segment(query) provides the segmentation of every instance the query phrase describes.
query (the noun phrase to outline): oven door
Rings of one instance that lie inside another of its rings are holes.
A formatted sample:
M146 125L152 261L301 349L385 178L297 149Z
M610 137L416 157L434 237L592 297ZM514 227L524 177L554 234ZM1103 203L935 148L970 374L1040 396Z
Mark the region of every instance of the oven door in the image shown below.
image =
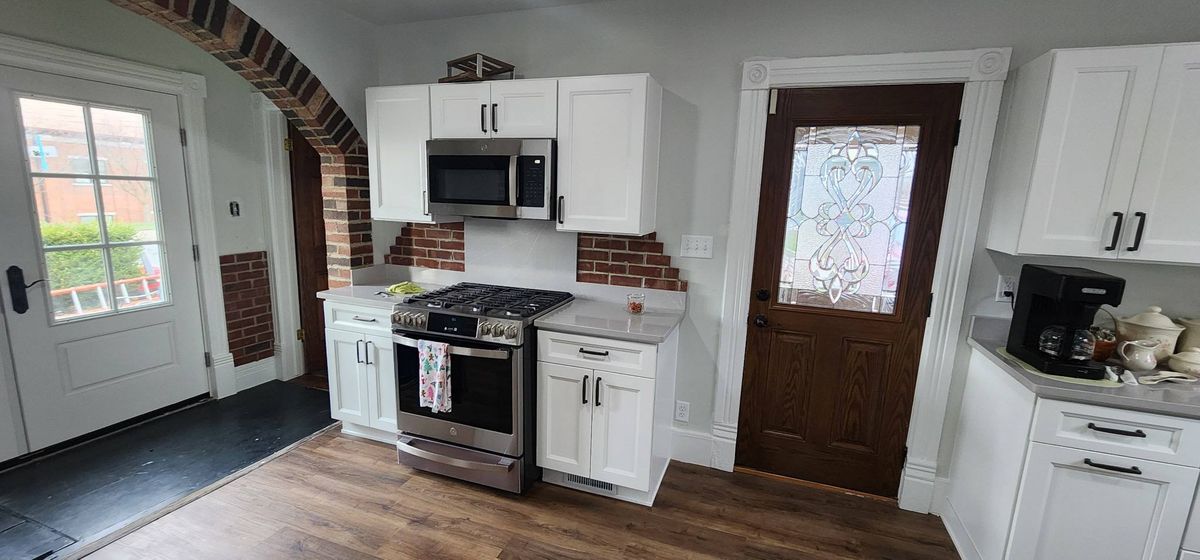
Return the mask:
M494 141L434 140L428 142L428 193L431 210L436 214L505 218L517 218L518 180L518 155L520 151L520 140Z
M515 457L522 455L523 441L520 427L525 405L520 397L524 392L523 359L521 349L458 340L421 333L419 338L404 334L393 335L398 398L398 427L401 432ZM435 413L428 408L420 406L419 383L419 361L417 345L419 339L450 343L451 412Z

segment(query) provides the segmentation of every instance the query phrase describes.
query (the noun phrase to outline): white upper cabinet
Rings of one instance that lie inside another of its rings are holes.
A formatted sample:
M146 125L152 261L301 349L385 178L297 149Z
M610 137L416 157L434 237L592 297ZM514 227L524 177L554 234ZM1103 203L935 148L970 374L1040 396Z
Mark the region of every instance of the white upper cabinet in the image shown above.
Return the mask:
M1163 59L1130 207L1132 221L1127 229L1132 235L1124 245L1129 257L1147 261L1200 263L1200 164L1196 161L1200 152L1200 44L1167 46ZM1132 249L1137 241L1137 227L1144 228L1139 247Z
M491 100L491 91L490 84L486 82L438 84L429 85L431 104L431 129L433 138L489 138L491 134L489 123Z
M563 78L558 80L558 157L559 231L641 235L654 231L657 194L660 124L662 89L648 74Z
M427 196L427 166L426 143L430 138L430 108L429 85L393 86L368 88L366 92L368 128L368 151L371 215L372 219L428 223L435 221L428 211Z
M487 82L436 84L430 86L432 119L432 137L442 139L495 138L553 138L556 133L557 95L557 79L538 80L511 80Z
M1017 71L994 184L994 211L987 247L1007 253L1200 264L1200 225L1187 210L1200 204L1200 167L1190 164L1184 154L1196 154L1200 141L1193 132L1200 123L1200 109L1194 101L1200 93L1200 47L1194 44L1053 50Z
M490 115L492 138L554 138L557 133L557 101L558 79L512 80L490 82L492 111Z

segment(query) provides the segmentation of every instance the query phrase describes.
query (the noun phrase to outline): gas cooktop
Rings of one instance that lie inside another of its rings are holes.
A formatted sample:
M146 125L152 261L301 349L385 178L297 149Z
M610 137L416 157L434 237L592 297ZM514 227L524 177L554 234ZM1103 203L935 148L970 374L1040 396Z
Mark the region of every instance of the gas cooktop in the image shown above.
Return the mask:
M410 297L405 300L404 305L424 309L442 309L459 313L487 317L511 319L529 319L534 318L561 304L574 299L571 293L471 283L460 283L454 285Z

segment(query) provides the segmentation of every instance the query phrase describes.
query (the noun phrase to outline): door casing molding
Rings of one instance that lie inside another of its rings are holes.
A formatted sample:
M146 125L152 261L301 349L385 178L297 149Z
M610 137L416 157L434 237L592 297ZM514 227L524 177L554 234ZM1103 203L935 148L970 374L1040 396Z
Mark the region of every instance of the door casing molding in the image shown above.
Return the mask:
M293 208L289 157L283 146L284 139L288 138L287 120L281 111L261 93L255 92L250 95L261 116L262 142L267 170L266 197L264 207L264 218L268 226L265 233L269 249L268 256L273 309L277 338L275 349L278 367L274 378L286 381L302 374L303 367L301 359L303 344L295 335L300 326L299 294Z
M203 75L177 71L13 36L0 34L0 64L36 71L173 95L178 99L181 126L186 130L186 142L184 146L185 171L192 225L193 241L199 248L197 271L201 305L204 346L211 356L213 365L207 368L211 395L220 398L236 393L236 382L226 329L213 201L205 114L206 80Z
M935 297L924 335L908 435L908 451L900 488L899 505L904 509L926 513L932 510L939 448L956 353L960 345L962 316L1003 86L1009 67L1011 47L950 51L780 59L756 58L743 62L737 123L727 251L714 404L712 467L729 471L734 465L741 394L767 117L772 89L788 88L935 83L964 83L960 116L962 123L960 141L954 152L932 289Z

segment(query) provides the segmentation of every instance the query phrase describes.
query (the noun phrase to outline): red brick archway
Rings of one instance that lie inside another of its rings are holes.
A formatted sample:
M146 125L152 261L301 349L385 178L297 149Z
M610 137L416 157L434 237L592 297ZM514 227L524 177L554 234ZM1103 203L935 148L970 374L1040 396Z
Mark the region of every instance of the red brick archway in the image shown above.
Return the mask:
M352 122L315 75L282 43L260 24L227 0L110 0L113 4L148 18L173 31L212 55L243 77L275 103L321 155L322 165L324 214L330 287L350 284L350 269L373 264L367 161L364 142Z

